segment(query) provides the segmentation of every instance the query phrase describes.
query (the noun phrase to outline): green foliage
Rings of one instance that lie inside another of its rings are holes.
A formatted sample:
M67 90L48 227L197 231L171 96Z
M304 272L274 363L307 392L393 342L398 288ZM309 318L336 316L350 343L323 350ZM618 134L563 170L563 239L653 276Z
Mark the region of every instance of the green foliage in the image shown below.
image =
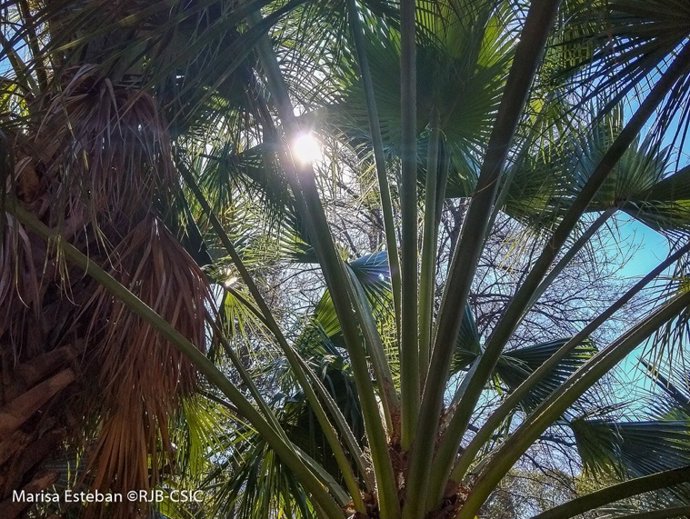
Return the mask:
M226 1L225 0L5 2L0 55L0 177L3 187L0 293L0 430L11 440L0 449L0 515L22 513L7 506L9 487L29 485L50 461L50 452L32 457L28 432L55 435L55 446L79 443L89 462L80 468L83 483L118 489L129 483L168 489L202 488L205 500L185 506L167 499L158 512L168 517L464 519L511 510L512 517L531 515L576 497L568 485L594 490L589 478L611 484L690 465L687 373L675 365L687 350L690 295L687 280L690 180L685 144L690 116L690 9L686 0L524 1L484 0ZM633 254L616 214L621 212L665 237L676 255L640 284L613 274L612 249L624 249L622 264ZM614 387L616 365L638 350L658 393L650 410L635 417ZM675 485L608 508L621 516L627 505L653 511L687 504L687 485ZM36 396L48 360L76 345L64 367L78 381ZM74 435L53 409L73 398L88 403L89 427ZM558 478L558 499L519 501L505 493L512 481L528 494L540 492ZM148 507L87 508L85 514L124 518L147 513ZM319 141L324 158L307 161L294 143L309 133ZM203 377L195 385L192 364Z

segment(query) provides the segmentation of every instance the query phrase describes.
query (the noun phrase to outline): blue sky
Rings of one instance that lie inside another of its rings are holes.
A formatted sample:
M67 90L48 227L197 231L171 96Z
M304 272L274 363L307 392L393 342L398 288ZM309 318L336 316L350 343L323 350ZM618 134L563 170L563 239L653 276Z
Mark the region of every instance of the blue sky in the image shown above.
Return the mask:
M621 235L621 239L629 242L631 247L636 248L636 251L628 262L624 264L621 271L621 275L625 277L640 277L646 274L667 257L669 250L668 240L664 236L630 217L620 217L616 219L622 224L619 229Z
M620 225L618 229L621 241L628 242L627 246L635 251L630 260L623 264L620 272L620 276L633 279L638 279L646 274L668 256L670 248L668 240L661 234L628 216L623 215L615 217ZM640 401L640 411L644 403L637 398L652 386L648 377L644 377L644 371L639 367L638 358L647 344L639 347L624 360L617 368L616 374L620 381L616 389L616 397L631 402ZM690 163L690 145L684 143L683 147L675 150L678 160L671 160L672 167L670 173L675 170L676 164L678 168L684 167ZM663 143L667 146L671 145L670 139L675 133L679 121L674 121L668 131ZM631 105L631 110L637 107Z

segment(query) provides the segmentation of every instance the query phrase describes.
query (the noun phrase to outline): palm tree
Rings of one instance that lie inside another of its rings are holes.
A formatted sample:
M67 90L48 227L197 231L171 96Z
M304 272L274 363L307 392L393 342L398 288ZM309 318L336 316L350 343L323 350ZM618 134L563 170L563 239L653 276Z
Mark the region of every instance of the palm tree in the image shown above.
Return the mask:
M79 269L66 262L54 244L37 239L16 214L7 213L3 231L2 345L3 359L2 425L3 443L2 515L14 518L30 504L11 498L12 491L42 492L65 476L66 469L45 470L44 461L61 448L69 458L88 468L88 477L78 484L117 491L133 488L149 489L159 481L161 468L173 457L167 424L183 397L195 388L196 372L185 357L167 345L159 334ZM11 163L2 178L16 205L36 222L61 229L62 238L86 253L201 349L204 345L203 310L208 284L199 268L163 221L172 224L174 170L170 155L168 130L152 97L135 85L126 84L122 72L103 76L97 65L72 63L63 55L38 55L39 39L63 29L64 16L28 23L41 13L24 3L6 8L9 15L20 16L27 22L4 47L12 57L15 81L6 83L4 140ZM22 62L17 55L24 39L34 53L33 61ZM91 41L79 50L89 53L103 46L100 41ZM131 516L139 506L121 509L122 516ZM45 35L37 32L43 23L48 23ZM186 293L184 300L172 297L175 293Z
M594 3L535 0L530 3L477 0L334 2L90 2L65 0L47 3L10 2L3 8L17 24L3 33L4 56L14 71L3 85L4 176L6 184L2 295L3 394L0 402L1 464L12 469L1 485L6 515L22 512L9 498L12 488L46 489L57 477L40 471L56 447L83 448L89 462L80 472L83 484L117 491L175 484L175 435L186 436L200 457L201 431L216 419L224 420L210 476L231 473L230 491L223 494L236 515L253 516L262 493L270 511L296 517L473 518L520 457L554 428L570 429L586 466L612 468L625 481L553 509L546 517L567 517L642 493L671 487L656 504L662 517L690 514L686 493L673 486L687 481L688 419L676 407L640 423L590 417L597 386L630 352L653 337L650 362L684 346L689 302L683 258L688 250L688 174L662 145L664 137L683 146L688 113L690 11L685 2L622 0ZM569 265L621 210L670 238L673 254L567 335L517 344L521 326ZM335 241L324 203L329 179L296 153L295 139L309 129L334 142L351 179L376 178L376 208L387 253L351 259ZM506 219L520 224L528 253L494 321L479 332L472 292L479 263L495 225ZM301 264L317 264L325 288L306 324L277 315L267 286L266 241ZM666 290L639 307L638 320L599 345L594 339L620 311L674 264L678 270ZM277 381L250 358L269 336L288 380ZM459 199L449 261L439 261L440 223L448 206ZM204 377L209 399L226 410L195 409L183 401L194 389L192 363ZM630 455L628 436L658 448L647 463ZM145 504L86 511L129 517L144 512ZM278 387L298 388L300 398L269 398ZM226 288L222 296L208 297L207 284ZM486 394L499 389L498 403L486 407ZM250 227L253 221L268 226L264 233ZM308 423L319 435L302 437ZM357 399L342 400L343 387ZM58 412L69 404L73 417Z

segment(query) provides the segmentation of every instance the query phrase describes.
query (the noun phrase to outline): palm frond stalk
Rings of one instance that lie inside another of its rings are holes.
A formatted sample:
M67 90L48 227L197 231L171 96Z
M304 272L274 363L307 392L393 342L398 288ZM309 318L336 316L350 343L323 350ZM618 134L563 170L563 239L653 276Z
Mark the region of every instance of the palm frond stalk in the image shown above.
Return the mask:
M191 1L17 0L1 6L0 61L0 517L212 518L459 519L556 518L606 511L611 517L678 517L689 515L690 387L684 362L690 336L690 168L685 147L690 120L690 14L685 0L532 1L483 0ZM163 490L165 502L79 505L15 502L12 491L38 492L69 487L106 491ZM626 273L640 261L632 245L636 231L665 253L638 277ZM183 504L171 498L173 489L201 489L204 499Z

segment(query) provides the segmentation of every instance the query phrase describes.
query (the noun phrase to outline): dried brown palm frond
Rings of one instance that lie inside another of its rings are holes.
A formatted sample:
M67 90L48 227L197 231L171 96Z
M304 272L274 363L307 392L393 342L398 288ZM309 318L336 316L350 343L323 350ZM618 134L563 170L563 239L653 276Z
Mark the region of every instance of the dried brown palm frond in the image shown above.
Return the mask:
M132 313L102 288L98 288L87 306L91 319L90 336L99 340L91 342L88 353L100 400L95 408L103 418L103 427L92 459L94 487L114 490L147 489L156 484L158 477L156 470L160 450L171 450L167 437L167 423L180 403L180 397L190 392L195 383L195 372L189 360L162 339L154 329ZM111 273L196 345L202 345L204 337L204 306L207 293L203 274L155 216L149 215L139 223L121 243L112 256Z
M22 512L8 500L10 490L53 480L44 476L39 467L61 447L82 441L88 460L82 478L85 485L105 491L148 490L160 482L162 465L172 459L167 427L180 405L181 398L195 388L195 372L191 364L155 331L80 272L67 266L54 250L8 215L0 250L0 324L0 428L9 440L0 442L0 471L13 475L0 480L0 517L14 517ZM88 65L72 69L53 83L53 89L41 103L48 108L41 120L13 138L14 168L4 185L6 192L102 266L200 348L204 343L204 309L208 285L200 269L164 226L155 208L164 207L176 180L165 123L159 115L154 98L130 85L116 84L101 76L97 68ZM127 519L145 513L144 507L124 505L118 508L90 507L85 514ZM88 423L90 434L85 437L73 424ZM6 410L14 411L20 419L11 419ZM35 448L39 442L49 445L48 450Z
M48 195L52 203L62 207L66 214L78 213L82 205L86 211L87 222L92 225L110 227L109 232L128 231L150 208L156 198L166 198L175 178L170 155L169 138L153 98L143 91L128 85L114 84L107 78L103 78L97 66L85 65L69 71L57 93L52 96L47 114L40 123L35 139L42 144L41 169L50 180ZM62 211L53 210L54 225L61 224Z
M21 349L25 345L30 347L33 341L26 334L30 334L36 330L36 326L27 326L27 319L37 322L40 318L41 296L40 292L41 272L37 268L30 236L20 223L11 216L7 214L5 223L2 247L0 249L0 302L0 329L6 336L7 343L12 349L12 354L15 361L23 355Z

